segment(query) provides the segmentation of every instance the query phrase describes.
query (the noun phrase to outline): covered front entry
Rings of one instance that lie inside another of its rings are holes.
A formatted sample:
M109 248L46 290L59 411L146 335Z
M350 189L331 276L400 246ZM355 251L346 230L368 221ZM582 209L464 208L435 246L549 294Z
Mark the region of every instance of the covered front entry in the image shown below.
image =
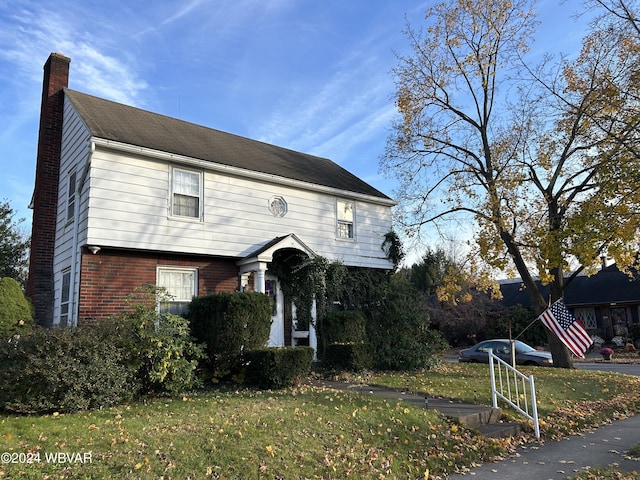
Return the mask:
M315 253L310 249L293 233L283 237L277 237L248 255L237 263L240 270L240 280L242 288L251 288L255 291L267 294L273 299L273 309L271 330L268 347L308 345L315 349L317 348L317 337L313 322L299 330L296 320L296 306L285 298L278 278L269 272L269 266L273 261L275 252L284 253L289 251L304 255L311 258L315 257ZM253 277L253 286L247 285L251 277ZM315 309L313 309L312 317L315 321Z

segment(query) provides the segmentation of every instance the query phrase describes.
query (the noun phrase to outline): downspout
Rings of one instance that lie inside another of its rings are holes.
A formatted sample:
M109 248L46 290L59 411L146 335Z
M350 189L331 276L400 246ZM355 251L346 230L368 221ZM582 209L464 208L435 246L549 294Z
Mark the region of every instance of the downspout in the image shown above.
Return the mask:
M92 157L95 151L95 143L91 140L90 147L90 152L86 163L83 169L82 174L76 184L76 203L74 213L74 219L72 243L71 279L72 285L72 295L70 309L72 316L71 321L69 326L77 326L77 322L79 314L79 301L80 279L77 278L79 269L80 253L78 235L80 215L80 210L82 203L82 194L84 183L90 167Z

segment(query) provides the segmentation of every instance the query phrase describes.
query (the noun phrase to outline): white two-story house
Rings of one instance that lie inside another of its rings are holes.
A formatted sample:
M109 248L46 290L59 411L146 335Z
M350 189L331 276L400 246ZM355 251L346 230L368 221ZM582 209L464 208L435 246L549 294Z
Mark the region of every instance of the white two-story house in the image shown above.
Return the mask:
M277 280L269 275L269 265L276 252L289 249L340 261L346 265L382 269L393 268L381 247L385 235L392 229L391 210L396 202L332 161L245 138L67 89L70 60L59 54L52 54L45 65L36 179L32 206L34 211L30 275L27 293L35 305L37 322L44 325L74 325L87 319L106 317L122 311L126 297L138 287L151 283L167 289L174 299L173 311L180 311L194 296L215 292L248 289L272 294L276 303L284 303ZM270 345L292 344L292 320L284 317L285 308L275 308Z

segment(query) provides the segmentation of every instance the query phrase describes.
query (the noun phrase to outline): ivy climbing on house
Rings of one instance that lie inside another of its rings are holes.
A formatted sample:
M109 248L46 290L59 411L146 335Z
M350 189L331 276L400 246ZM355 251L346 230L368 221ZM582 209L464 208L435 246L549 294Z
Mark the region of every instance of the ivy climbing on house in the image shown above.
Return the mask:
M283 250L275 253L273 260L269 267L269 272L277 276L284 296L296 306L296 318L298 330L307 330L313 322L312 314L314 299L318 299L316 307L317 315L323 314L323 300L326 296L326 274L329 262L326 258L320 256L310 257L304 253L293 250Z
M296 319L299 330L305 330L313 323L312 312L315 299L316 303L316 319L320 322L335 303L340 305L339 309L355 309L364 310L372 301L371 294L380 283L388 281L392 271L368 268L348 267L338 261L331 262L323 256L310 257L305 253L295 250L280 250L274 254L273 260L269 267L269 272L278 277L284 296L296 305ZM396 269L404 257L401 243L395 231L390 231L384 237L381 247Z

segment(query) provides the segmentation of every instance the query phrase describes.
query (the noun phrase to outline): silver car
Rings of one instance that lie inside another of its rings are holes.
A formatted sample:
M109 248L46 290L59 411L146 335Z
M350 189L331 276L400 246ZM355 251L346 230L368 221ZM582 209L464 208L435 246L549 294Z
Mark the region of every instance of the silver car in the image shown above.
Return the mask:
M506 362L510 363L510 340L506 339L494 339L481 342L470 348L459 351L459 362L465 362L488 363L488 353L491 348L494 354ZM536 350L530 346L516 339L515 343L516 359L516 363L520 365L553 366L553 360L550 352Z

